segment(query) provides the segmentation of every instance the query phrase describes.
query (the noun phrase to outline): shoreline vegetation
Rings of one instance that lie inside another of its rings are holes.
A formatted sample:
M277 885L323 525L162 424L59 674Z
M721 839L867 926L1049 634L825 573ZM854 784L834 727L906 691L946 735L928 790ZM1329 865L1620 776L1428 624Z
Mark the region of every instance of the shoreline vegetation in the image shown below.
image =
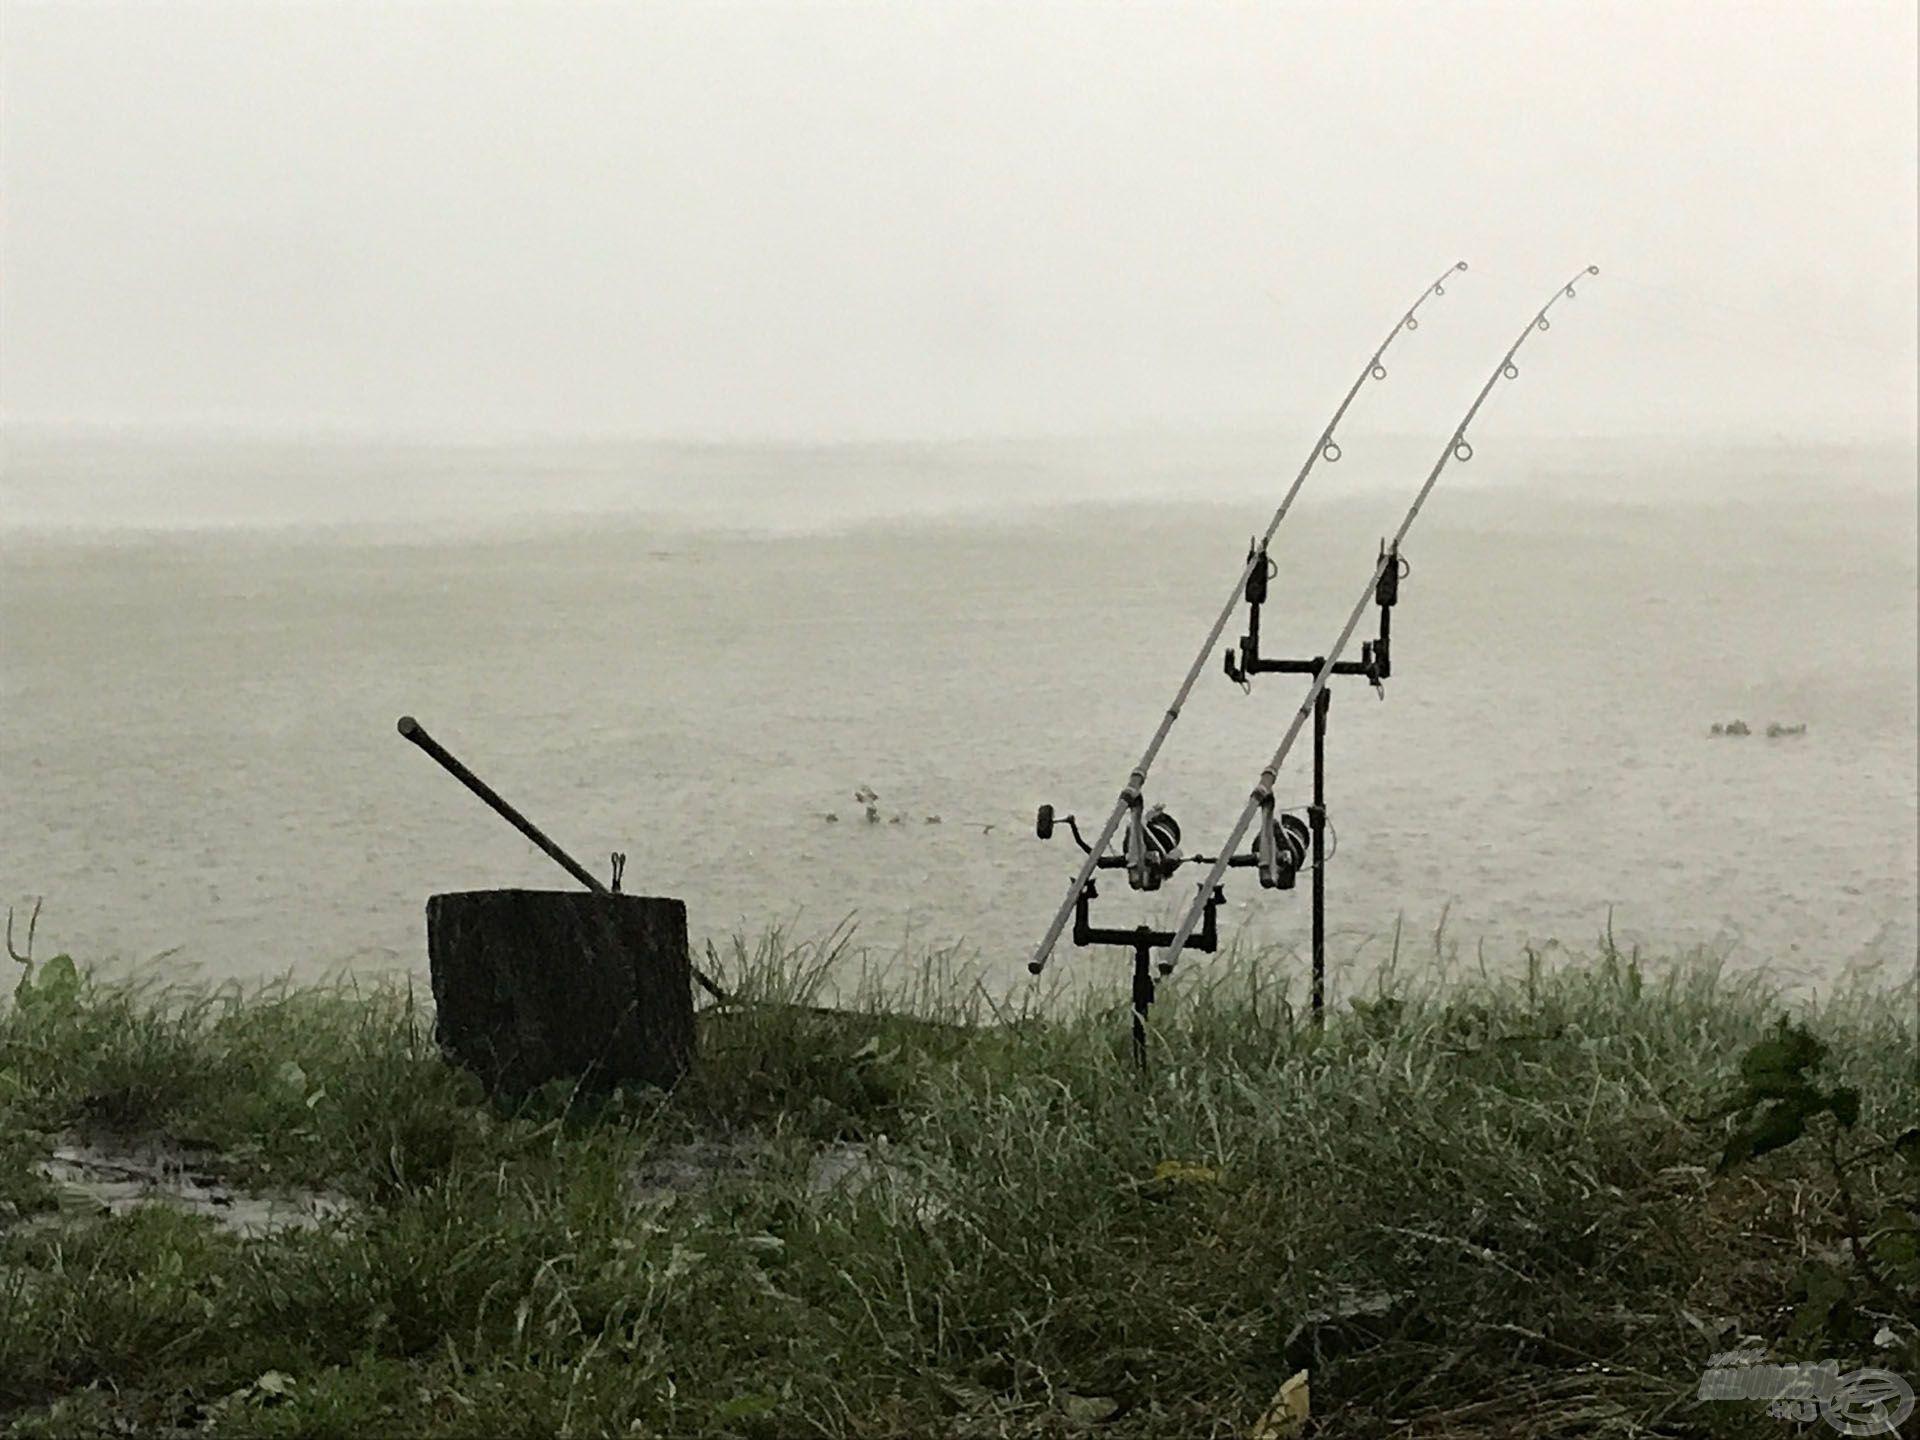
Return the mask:
M1728 1351L1887 1369L1920 1384L1910 1210L1920 1103L1915 984L1794 999L1701 955L1648 964L1608 946L1504 974L1389 975L1314 1031L1279 982L1297 968L1248 951L1184 972L1155 1005L1147 1075L1130 1060L1123 985L1067 1006L1004 1009L933 963L904 985L838 976L845 936L798 944L775 932L708 960L748 1005L702 1011L696 1071L671 1093L548 1089L508 1107L440 1058L421 986L397 980L210 987L105 979L55 956L0 1000L0 1431L18 1435L1220 1436L1299 1437L1765 1436L1805 1433L1759 1400L1701 1399L1702 1375ZM1742 1146L1744 1093L1815 1096L1791 1137ZM804 1009L831 994L849 1014Z

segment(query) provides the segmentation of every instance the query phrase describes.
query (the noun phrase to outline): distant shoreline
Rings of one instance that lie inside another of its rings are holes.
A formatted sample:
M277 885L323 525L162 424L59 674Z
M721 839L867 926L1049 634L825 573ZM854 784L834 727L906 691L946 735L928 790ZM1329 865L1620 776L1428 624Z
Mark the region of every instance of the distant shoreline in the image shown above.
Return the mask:
M0 484L0 546L123 545L147 538L279 538L342 543L459 543L603 529L664 529L725 539L1047 522L1090 512L1236 512L1247 525L1267 516L1299 461L1289 444L1224 437L1132 447L1113 440L816 446L655 442L575 442L551 446L226 440L214 443L128 438L60 440L21 451L10 434ZM1450 467L1439 495L1452 503L1477 494L1540 504L1667 507L1734 503L1900 505L1910 512L1920 485L1913 444L1831 442L1788 447L1692 440L1554 440L1502 435L1473 464ZM1408 493L1433 460L1431 438L1374 435L1355 440L1343 464L1320 467L1302 501L1316 511Z

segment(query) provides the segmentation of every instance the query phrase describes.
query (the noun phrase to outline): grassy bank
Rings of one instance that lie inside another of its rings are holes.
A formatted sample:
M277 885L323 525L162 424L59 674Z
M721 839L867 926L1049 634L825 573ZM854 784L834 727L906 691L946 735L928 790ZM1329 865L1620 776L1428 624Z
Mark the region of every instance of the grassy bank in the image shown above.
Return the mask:
M1830 1047L1825 1074L1860 1091L1845 1194L1810 1141L1716 1174L1738 1062L1787 1009L1764 985L1695 961L1649 971L1606 953L1503 980L1461 977L1347 1008L1316 1036L1286 1004L1260 959L1187 970L1157 1008L1152 1076L1136 1077L1116 1009L1011 1017L921 984L912 1021L827 1019L788 1008L703 1017L699 1071L676 1092L583 1101L556 1090L510 1112L490 1105L435 1053L429 1016L405 984L187 991L78 979L0 1009L0 1430L37 1435L188 1429L251 1435L1248 1435L1297 1369L1311 1372L1312 1436L1754 1435L1800 1433L1753 1403L1695 1399L1709 1357L1753 1336L1775 1352L1866 1363L1875 1333L1900 1337L1873 1361L1920 1380L1909 1333L1866 1291L1843 1327L1793 1333L1811 1261L1845 1266L1846 1207L1873 1206L1906 1182L1892 1140L1919 1115L1911 993L1834 997L1796 1012ZM348 1207L324 1224L254 1239L159 1205L110 1216L41 1168L56 1146L163 1139L235 1188L323 1187ZM728 981L762 998L807 998L824 956L775 942L730 958ZM821 1154L856 1155L838 1183L821 1183Z

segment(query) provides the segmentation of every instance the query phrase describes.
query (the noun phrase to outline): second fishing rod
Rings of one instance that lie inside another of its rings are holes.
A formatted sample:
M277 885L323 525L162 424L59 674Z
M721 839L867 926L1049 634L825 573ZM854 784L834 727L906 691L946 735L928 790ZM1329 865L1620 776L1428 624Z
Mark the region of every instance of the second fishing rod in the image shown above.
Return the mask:
M1035 976L1042 972L1057 941L1075 915L1123 820L1131 820L1123 863L1135 888L1154 889L1162 877L1154 862L1153 839L1143 807L1143 791L1149 771L1236 608L1255 567L1266 563L1267 549L1309 475L1320 461L1337 462L1342 454L1334 435L1361 388L1369 381L1385 380L1384 356L1400 334L1418 329L1418 313L1428 299L1445 294L1445 281L1469 267L1460 260L1436 277L1406 310L1355 377L1281 501L1259 545L1250 548L1247 562L1144 752L1091 846L1082 843L1087 854L1027 968ZM1043 822L1042 837L1052 828Z
M1260 775L1233 828L1171 938L1158 972L1163 977L1171 973L1211 906L1222 877L1236 859L1238 848L1257 818L1263 823L1262 844L1271 849L1275 784L1283 764L1306 724L1313 717L1341 656L1370 605L1375 604L1383 577L1398 570L1401 545L1449 462L1470 460L1474 451L1465 434L1497 383L1519 377L1515 357L1531 335L1550 329L1549 313L1560 300L1576 296L1575 283L1600 271L1591 264L1555 290L1512 343L1488 377L1450 437L1391 540L1384 542L1375 568L1333 646L1322 654L1311 686L1270 761Z

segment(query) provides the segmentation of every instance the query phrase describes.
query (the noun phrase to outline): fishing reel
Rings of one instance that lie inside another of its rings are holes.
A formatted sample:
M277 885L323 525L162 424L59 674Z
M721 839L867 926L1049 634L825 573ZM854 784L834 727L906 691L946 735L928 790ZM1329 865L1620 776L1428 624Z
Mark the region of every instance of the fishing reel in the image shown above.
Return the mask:
M1154 891L1184 863L1212 864L1211 856L1182 854L1180 825L1161 806L1145 807L1140 797L1130 792L1126 802L1127 837L1123 852L1094 857L1091 870L1125 869L1133 889ZM1157 995L1150 963L1151 952L1172 943L1175 934L1145 925L1130 927L1095 927L1090 909L1099 892L1092 871L1072 894L1072 939L1076 946L1114 946L1130 951L1133 963L1132 1036L1135 1059L1144 1068L1146 1061L1146 1016ZM1306 816L1276 809L1269 798L1251 852L1230 858L1229 867L1255 869L1262 888L1291 889L1308 862L1320 823L1310 809ZM1218 909L1225 901L1224 887L1215 885L1202 902L1202 924L1187 938L1187 947L1210 954L1218 948ZM1086 856L1096 856L1072 814L1057 816L1052 804L1038 806L1035 830L1039 839L1051 839L1057 825L1064 825Z
M1092 922L1091 904L1098 894L1092 870L1126 869L1129 882L1136 890L1156 890L1182 863L1207 863L1207 857L1181 855L1179 824L1161 807L1143 808L1141 797L1130 789L1126 797L1127 837L1123 853L1097 855L1072 894L1073 943L1078 946L1115 946L1129 951L1132 958L1132 1042L1135 1059L1144 1073L1146 1062L1146 1018L1157 994L1150 962L1151 952L1172 942L1174 934L1142 924L1129 928L1096 927ZM1212 953L1218 946L1217 910L1224 901L1224 889L1216 885L1204 901L1204 921L1189 939L1190 947ZM1095 857L1095 851L1082 834L1073 814L1057 817L1051 803L1038 806L1035 830L1039 839L1051 839L1056 823L1064 824L1086 856Z
M1259 884L1265 889L1292 890L1300 872L1308 868L1308 857L1313 847L1313 810L1308 806L1304 813L1276 810L1270 798L1263 804L1260 826L1250 855L1233 857L1229 865L1249 865L1255 868Z
M1230 681L1249 689L1252 676L1259 674L1318 674L1323 660L1267 659L1260 654L1260 618L1277 566L1263 546L1250 545L1244 599L1249 608L1248 628L1236 647L1223 653L1224 671ZM1362 642L1359 661L1338 661L1332 668L1333 674L1362 676L1384 698L1384 681L1391 676L1391 609L1397 604L1400 581L1410 573L1410 566L1395 548L1390 554L1383 541L1379 558L1385 562L1375 586L1374 601L1380 613L1377 637Z
M1124 869L1132 889L1155 892L1184 863L1211 863L1212 856L1183 854L1180 849L1181 830L1176 820L1159 805L1145 808L1137 801L1128 806L1128 838L1122 852L1098 857L1094 869ZM1263 807L1260 827L1250 851L1230 858L1229 867L1254 869L1262 889L1293 889L1299 874L1308 868L1313 844L1313 806L1277 809L1269 799ZM1037 808L1036 837L1050 840L1057 825L1065 825L1084 854L1094 854L1072 815L1058 816L1050 803ZM1091 878L1085 888L1089 899L1095 893Z
M1143 891L1156 891L1180 865L1203 857L1183 857L1180 850L1181 830L1178 822L1159 805L1144 809L1137 798L1128 805L1126 842L1120 854L1103 855L1095 862L1098 869L1125 869L1130 887ZM1091 855L1094 849L1084 838L1073 815L1056 817L1052 804L1042 804L1037 811L1036 834L1041 840L1051 839L1056 823L1064 824L1084 853Z

